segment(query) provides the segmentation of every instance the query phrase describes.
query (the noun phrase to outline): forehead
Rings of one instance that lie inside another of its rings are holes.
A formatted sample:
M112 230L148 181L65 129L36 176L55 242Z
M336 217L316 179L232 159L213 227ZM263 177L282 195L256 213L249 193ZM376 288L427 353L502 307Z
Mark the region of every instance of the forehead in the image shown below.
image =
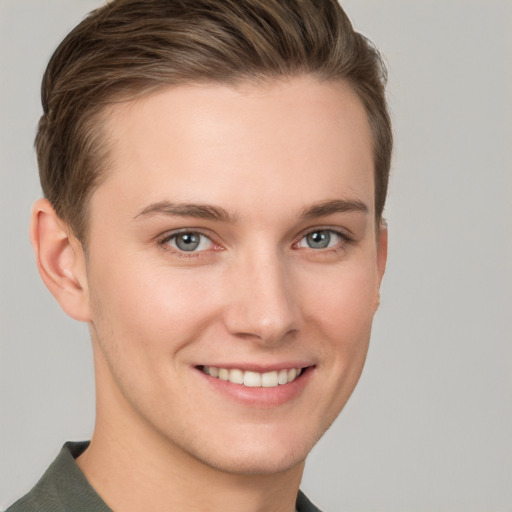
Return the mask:
M261 201L298 202L317 201L355 195L373 210L373 148L371 131L363 105L349 86L342 82L321 82L308 76L257 84L245 83L235 87L205 84L170 87L146 97L109 108L105 117L106 135L110 144L110 162L105 181L94 194L101 196L116 191L135 209L166 199L217 204L230 202L233 208L261 207Z

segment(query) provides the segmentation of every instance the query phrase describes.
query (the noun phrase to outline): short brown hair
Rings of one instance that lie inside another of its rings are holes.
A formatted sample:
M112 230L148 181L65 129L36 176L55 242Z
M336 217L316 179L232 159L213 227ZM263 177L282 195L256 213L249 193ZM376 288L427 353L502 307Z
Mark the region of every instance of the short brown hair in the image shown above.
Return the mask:
M45 196L52 204L58 215L70 225L78 239L85 243L87 231L87 202L95 188L99 184L108 159L108 147L100 129L101 114L108 104L148 93L170 85L203 82L234 84L245 79L256 80L310 74L326 81L346 81L352 86L365 107L374 138L375 184L375 208L377 219L381 219L386 196L392 148L392 132L384 93L386 71L378 52L366 38L353 30L351 23L336 0L115 0L90 13L63 41L52 56L43 78L42 89L43 114L39 123L36 144L41 184Z

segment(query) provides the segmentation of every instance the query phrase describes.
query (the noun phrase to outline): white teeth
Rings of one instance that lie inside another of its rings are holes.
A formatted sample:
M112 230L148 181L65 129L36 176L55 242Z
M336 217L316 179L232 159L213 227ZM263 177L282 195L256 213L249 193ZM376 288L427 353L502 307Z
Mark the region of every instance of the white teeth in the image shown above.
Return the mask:
M256 372L247 371L245 372L244 373L243 384L248 387L261 387L261 374Z
M283 369L278 371L273 371L262 373L250 371L244 371L240 369L230 369L206 366L202 366L202 371L207 374L215 378L233 383L250 387L274 387L292 382L302 373L302 368Z
M288 370L286 369L282 369L284 370L280 370L278 376L278 384L282 385L288 383Z
M297 369L293 368L288 370L288 382L290 382L294 380L296 378L297 374Z
M244 382L244 374L241 370L237 369L231 369L229 372L229 381L236 384L243 384Z
M277 371L273 371L271 372L263 373L261 377L261 386L264 387L274 387L278 385L278 373Z

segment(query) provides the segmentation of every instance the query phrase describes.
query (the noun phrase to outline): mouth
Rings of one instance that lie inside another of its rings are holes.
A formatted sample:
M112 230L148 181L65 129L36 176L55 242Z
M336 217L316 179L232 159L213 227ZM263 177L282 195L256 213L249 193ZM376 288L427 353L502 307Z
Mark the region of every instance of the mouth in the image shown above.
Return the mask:
M271 371L263 372L250 371L237 368L226 368L210 366L199 366L198 368L204 373L209 376L222 381L227 381L234 384L251 388L256 388L260 387L267 388L273 388L292 383L311 367L285 368Z
M311 381L316 368L316 364L310 365L297 362L284 363L280 366L261 367L255 366L226 366L222 365L217 366L201 365L195 367L198 375L202 376L209 389L214 392L216 396L223 396L245 407L261 410L269 410L286 404L290 404L299 399Z

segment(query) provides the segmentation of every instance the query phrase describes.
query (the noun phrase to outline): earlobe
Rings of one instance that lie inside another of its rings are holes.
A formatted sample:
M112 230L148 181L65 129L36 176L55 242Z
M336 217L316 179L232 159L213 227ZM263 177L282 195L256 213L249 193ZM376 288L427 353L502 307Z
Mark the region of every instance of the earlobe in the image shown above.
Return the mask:
M45 284L65 312L74 319L82 321L90 321L87 279L84 251L80 243L74 236L69 228L57 215L49 201L45 199L40 199L34 204L31 217L30 236L39 272Z

